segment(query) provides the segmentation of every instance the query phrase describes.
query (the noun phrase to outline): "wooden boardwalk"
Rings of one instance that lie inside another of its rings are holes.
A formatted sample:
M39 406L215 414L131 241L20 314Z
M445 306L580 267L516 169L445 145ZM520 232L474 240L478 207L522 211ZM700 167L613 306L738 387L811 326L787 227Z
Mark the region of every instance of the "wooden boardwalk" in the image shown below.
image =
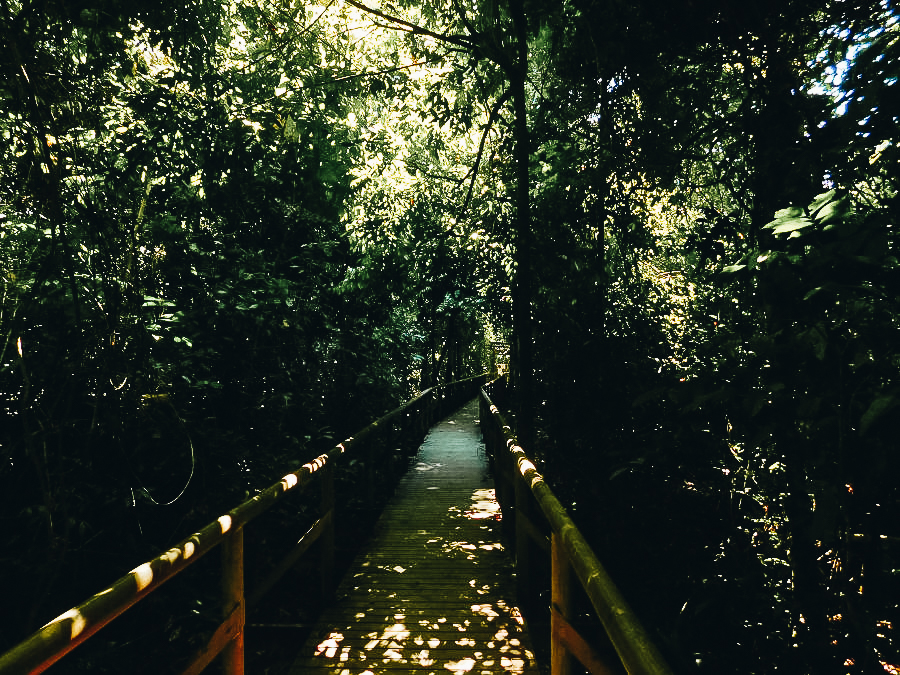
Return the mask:
M403 479L377 525L373 538L363 549L337 590L335 603L325 612L289 673L327 673L355 675L410 673L458 674L469 673L538 673L523 622L514 600L514 567L500 540L499 506L496 502L477 423L478 403L474 400L433 428L424 442L413 467Z

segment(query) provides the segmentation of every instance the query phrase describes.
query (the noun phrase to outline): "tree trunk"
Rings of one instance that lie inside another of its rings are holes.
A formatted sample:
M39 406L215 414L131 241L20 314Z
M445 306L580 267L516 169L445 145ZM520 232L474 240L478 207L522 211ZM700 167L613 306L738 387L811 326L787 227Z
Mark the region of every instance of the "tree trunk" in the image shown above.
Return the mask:
M514 120L516 175L516 219L515 234L516 266L514 286L512 292L514 329L516 345L517 375L515 386L517 401L517 434L519 443L530 452L535 452L533 340L532 309L533 286L532 273L532 228L530 207L529 162L530 135L528 127L525 85L528 62L527 25L522 0L510 0L509 6L517 39L517 61L509 73L515 116Z

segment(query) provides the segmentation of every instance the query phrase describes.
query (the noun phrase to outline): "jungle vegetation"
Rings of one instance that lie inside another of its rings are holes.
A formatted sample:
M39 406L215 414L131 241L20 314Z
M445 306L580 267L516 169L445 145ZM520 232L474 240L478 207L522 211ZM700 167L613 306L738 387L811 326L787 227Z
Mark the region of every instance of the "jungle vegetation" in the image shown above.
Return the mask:
M0 652L139 563L419 390L487 369L493 342L510 345L513 410L521 443L537 458L678 673L896 673L900 593L900 461L894 422L900 409L900 273L896 227L900 203L900 25L894 0L557 0L187 0L3 0L0 4L0 525L0 590L7 610L0 621ZM115 672L130 653L123 643L107 659L68 668ZM172 618L151 639L178 643L190 631Z

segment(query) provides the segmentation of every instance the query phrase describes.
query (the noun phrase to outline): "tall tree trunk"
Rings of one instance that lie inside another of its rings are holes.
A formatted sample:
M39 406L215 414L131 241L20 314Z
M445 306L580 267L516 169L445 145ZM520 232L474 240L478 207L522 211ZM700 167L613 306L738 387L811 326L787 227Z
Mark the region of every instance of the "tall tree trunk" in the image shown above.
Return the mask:
M787 458L787 492L784 501L790 535L790 549L789 558L792 574L793 598L793 614L792 621L801 654L811 672L822 673L837 672L832 650L827 618L828 602L818 561L818 553L812 532L814 513L803 465L803 453L798 447L802 441L798 440L794 449L793 458Z
M517 60L509 73L515 116L514 122L516 173L516 222L515 233L516 265L515 280L512 295L517 364L517 380L515 384L517 400L517 431L519 444L533 453L535 436L534 419L534 384L532 302L533 294L532 263L532 229L529 188L529 170L530 136L527 117L527 104L525 88L528 65L527 25L522 0L510 0L509 5L517 41Z

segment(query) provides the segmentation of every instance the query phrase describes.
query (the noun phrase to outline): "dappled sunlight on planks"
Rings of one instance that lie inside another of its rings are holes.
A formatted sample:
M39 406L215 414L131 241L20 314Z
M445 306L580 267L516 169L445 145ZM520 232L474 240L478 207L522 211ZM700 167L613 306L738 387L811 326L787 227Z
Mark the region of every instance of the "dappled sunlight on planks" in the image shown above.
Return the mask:
M311 640L304 648L290 673L334 672L346 675L391 672L453 673L537 673L524 622L514 600L514 571L510 558L500 542L500 513L487 472L478 429L473 425L477 412L470 406L433 429L380 521L374 538L360 554L338 589L336 602L324 615Z

